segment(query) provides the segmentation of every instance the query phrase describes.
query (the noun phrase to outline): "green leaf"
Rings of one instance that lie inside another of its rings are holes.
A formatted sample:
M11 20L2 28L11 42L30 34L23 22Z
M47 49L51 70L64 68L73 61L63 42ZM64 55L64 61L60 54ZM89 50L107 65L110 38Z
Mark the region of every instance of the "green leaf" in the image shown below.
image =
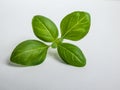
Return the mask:
M65 16L61 22L60 26L61 30L61 36L62 38L71 40L76 41L81 39L88 33L90 26L90 17L89 13L85 12L77 11L75 12L68 14L70 15Z
M86 65L86 61L85 57L82 52L77 46L67 43L63 43L59 45L58 45L57 49L60 56L65 62L71 65L75 66L82 67Z
M13 51L11 56L10 59L12 62L23 65L28 66L38 65L39 64L43 62L46 57L48 46L43 43L36 40L27 40L25 41L24 41L17 46L16 47Z
M58 36L58 30L56 26L51 20L46 17L39 15L37 15L33 17L32 21L32 25L34 33L38 38L44 41L49 42L53 42Z

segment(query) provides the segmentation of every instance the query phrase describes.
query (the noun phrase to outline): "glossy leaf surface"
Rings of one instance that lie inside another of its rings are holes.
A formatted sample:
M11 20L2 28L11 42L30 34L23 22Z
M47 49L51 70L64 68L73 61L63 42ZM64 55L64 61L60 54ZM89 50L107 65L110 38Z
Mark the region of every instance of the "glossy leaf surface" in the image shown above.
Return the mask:
M86 62L85 56L84 56L82 52L77 46L67 43L63 43L59 45L58 45L57 49L60 57L67 63L71 65L81 67L85 66Z
M36 40L26 40L28 41L24 41L17 46L16 47L13 51L11 56L10 60L15 63L27 66L30 66L37 65L43 62L46 57L48 46L41 42Z
M62 21L61 22L60 26L61 30L61 36L62 38L76 41L81 39L88 33L90 26L90 15L86 12L77 11L72 13L71 13L64 17Z
M47 42L51 42L55 40L58 36L58 30L56 26L51 20L46 17L39 15L37 15L33 17L32 21L32 25L34 33L38 38L42 40Z

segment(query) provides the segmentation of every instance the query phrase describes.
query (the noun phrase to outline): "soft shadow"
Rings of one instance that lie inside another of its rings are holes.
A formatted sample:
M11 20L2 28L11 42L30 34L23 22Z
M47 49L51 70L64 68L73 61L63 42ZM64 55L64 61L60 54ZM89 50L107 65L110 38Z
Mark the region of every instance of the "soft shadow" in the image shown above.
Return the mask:
M59 57L57 50L56 52L56 49L51 49L50 47L48 54L51 56L57 61L64 64L66 63Z
M57 50L55 49L53 49L49 48L48 53L48 55L52 56L52 58L61 63L65 64L65 63L60 57L58 54ZM6 63L8 66L15 67L26 67L26 66L14 63L10 61L10 57L7 57L6 59Z

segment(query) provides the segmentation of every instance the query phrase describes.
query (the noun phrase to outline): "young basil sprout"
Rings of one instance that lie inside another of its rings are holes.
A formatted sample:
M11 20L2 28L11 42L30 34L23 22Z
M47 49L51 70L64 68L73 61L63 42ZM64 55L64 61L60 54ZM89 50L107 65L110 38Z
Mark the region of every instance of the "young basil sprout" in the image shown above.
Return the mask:
M32 21L32 25L33 31L36 37L37 37L41 40L45 42L48 42L53 43L49 46L40 41L36 40L28 40L24 41L18 45L16 47L13 51L10 58L10 61L14 63L19 64L26 66L32 66L40 64L45 60L48 49L51 45L52 48L57 48L58 53L62 60L66 63L73 66L82 67L86 65L86 59L84 55L80 49L76 46L68 43L63 43L63 40L66 39L70 40L77 41L81 39L86 36L89 31L90 27L90 14L86 12L82 11L76 11L69 14L63 18L60 24L61 35L62 36L58 38L58 30L56 26L53 21L48 18L41 15L37 15L33 17Z

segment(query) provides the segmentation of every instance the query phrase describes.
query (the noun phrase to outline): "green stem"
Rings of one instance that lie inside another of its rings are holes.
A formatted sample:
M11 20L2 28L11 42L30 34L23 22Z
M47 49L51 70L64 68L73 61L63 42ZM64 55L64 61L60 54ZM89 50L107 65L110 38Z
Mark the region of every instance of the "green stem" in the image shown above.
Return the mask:
M62 43L63 39L64 38L57 38L51 45L52 48L57 48L57 45L61 43Z

